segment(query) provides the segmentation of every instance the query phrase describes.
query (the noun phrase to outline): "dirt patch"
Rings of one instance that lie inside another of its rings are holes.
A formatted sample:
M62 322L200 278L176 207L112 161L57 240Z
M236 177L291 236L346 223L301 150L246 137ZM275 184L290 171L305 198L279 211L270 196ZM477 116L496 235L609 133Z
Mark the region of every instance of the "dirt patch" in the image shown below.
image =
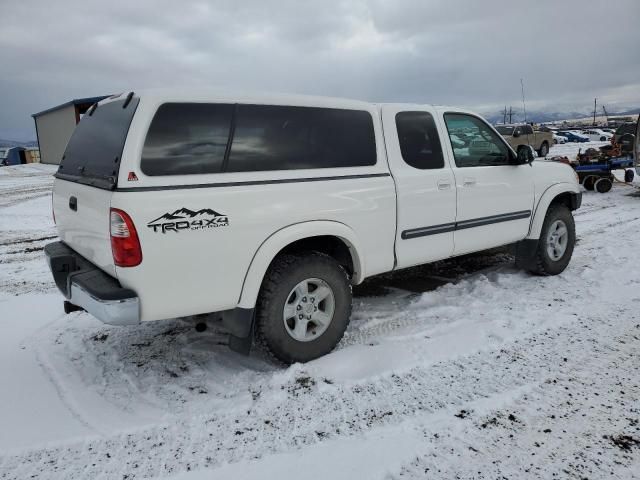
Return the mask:
M605 435L604 438L609 440L616 446L622 450L626 451L630 451L632 448L636 447L640 448L640 439L629 435L624 435L622 434L620 435L611 436Z

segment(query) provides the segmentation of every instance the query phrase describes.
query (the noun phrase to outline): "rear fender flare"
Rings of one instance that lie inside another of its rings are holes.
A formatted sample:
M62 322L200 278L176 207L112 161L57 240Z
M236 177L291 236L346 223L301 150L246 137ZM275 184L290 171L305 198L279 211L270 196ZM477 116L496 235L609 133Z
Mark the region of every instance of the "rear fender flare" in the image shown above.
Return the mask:
M263 279L269 266L278 253L293 242L307 238L318 236L334 236L340 239L346 244L350 251L354 269L353 277L351 281L355 284L359 283L365 278L364 265L361 246L354 231L349 227L339 222L322 220L293 224L275 232L262 243L255 253L245 276L239 300L238 306L242 308L254 308Z
M538 239L540 236L545 217L548 209L550 205L557 196L565 193L569 193L576 196L576 208L580 207L578 199L581 195L581 191L579 185L570 183L560 183L549 186L542 195L536 206L527 239Z

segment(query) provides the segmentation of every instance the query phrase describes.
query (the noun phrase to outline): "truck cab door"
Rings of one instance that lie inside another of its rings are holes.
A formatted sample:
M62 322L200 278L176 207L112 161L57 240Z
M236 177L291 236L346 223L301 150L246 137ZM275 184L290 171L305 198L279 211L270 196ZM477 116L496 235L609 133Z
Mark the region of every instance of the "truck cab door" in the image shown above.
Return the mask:
M422 105L400 107L390 105L382 107L382 119L387 152L390 169L396 185L397 197L396 268L402 268L437 260L451 256L453 252L453 233L455 226L456 204L455 180L447 158L444 154L441 140L443 132L439 129L435 111Z
M457 202L456 228L454 236L455 249L453 254L458 255L505 245L524 239L528 235L534 200L534 184L532 170L530 164L516 164L514 153L499 134L481 118L467 112L455 111L443 111L443 119L449 135L464 131L471 139L467 146L459 147L452 142L446 142L446 148L452 160L452 167L456 180Z

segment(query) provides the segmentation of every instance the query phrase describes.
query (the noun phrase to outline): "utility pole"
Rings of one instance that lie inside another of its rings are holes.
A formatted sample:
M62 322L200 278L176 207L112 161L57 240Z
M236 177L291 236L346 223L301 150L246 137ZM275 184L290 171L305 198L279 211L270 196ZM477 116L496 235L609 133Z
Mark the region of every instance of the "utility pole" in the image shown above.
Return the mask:
M513 112L511 105L509 108L509 114L508 112L509 120L509 124L512 124L512 120Z
M593 126L596 126L596 118L597 102L597 98L594 98L594 104L593 121Z
M503 111L504 112L500 112L503 113L503 124L506 124L506 119L507 113L506 104Z
M525 100L524 87L523 80L521 77L521 86L522 98L524 117L524 122L526 125L527 121L526 112Z

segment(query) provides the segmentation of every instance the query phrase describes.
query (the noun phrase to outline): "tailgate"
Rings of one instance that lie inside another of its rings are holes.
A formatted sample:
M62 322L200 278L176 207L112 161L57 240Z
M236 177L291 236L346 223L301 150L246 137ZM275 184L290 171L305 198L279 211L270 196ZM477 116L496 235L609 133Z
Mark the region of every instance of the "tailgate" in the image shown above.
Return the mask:
M53 205L59 237L62 241L84 257L109 274L115 276L115 269L112 256L109 232L109 222L111 195L111 191L60 179L55 180L53 192Z
M109 233L111 197L116 185L123 151L131 122L138 104L140 100L131 93L124 98L118 97L109 99L89 109L75 129L69 141L55 178L53 193L53 208L60 240L104 271L115 276L115 268L111 250L111 242Z

